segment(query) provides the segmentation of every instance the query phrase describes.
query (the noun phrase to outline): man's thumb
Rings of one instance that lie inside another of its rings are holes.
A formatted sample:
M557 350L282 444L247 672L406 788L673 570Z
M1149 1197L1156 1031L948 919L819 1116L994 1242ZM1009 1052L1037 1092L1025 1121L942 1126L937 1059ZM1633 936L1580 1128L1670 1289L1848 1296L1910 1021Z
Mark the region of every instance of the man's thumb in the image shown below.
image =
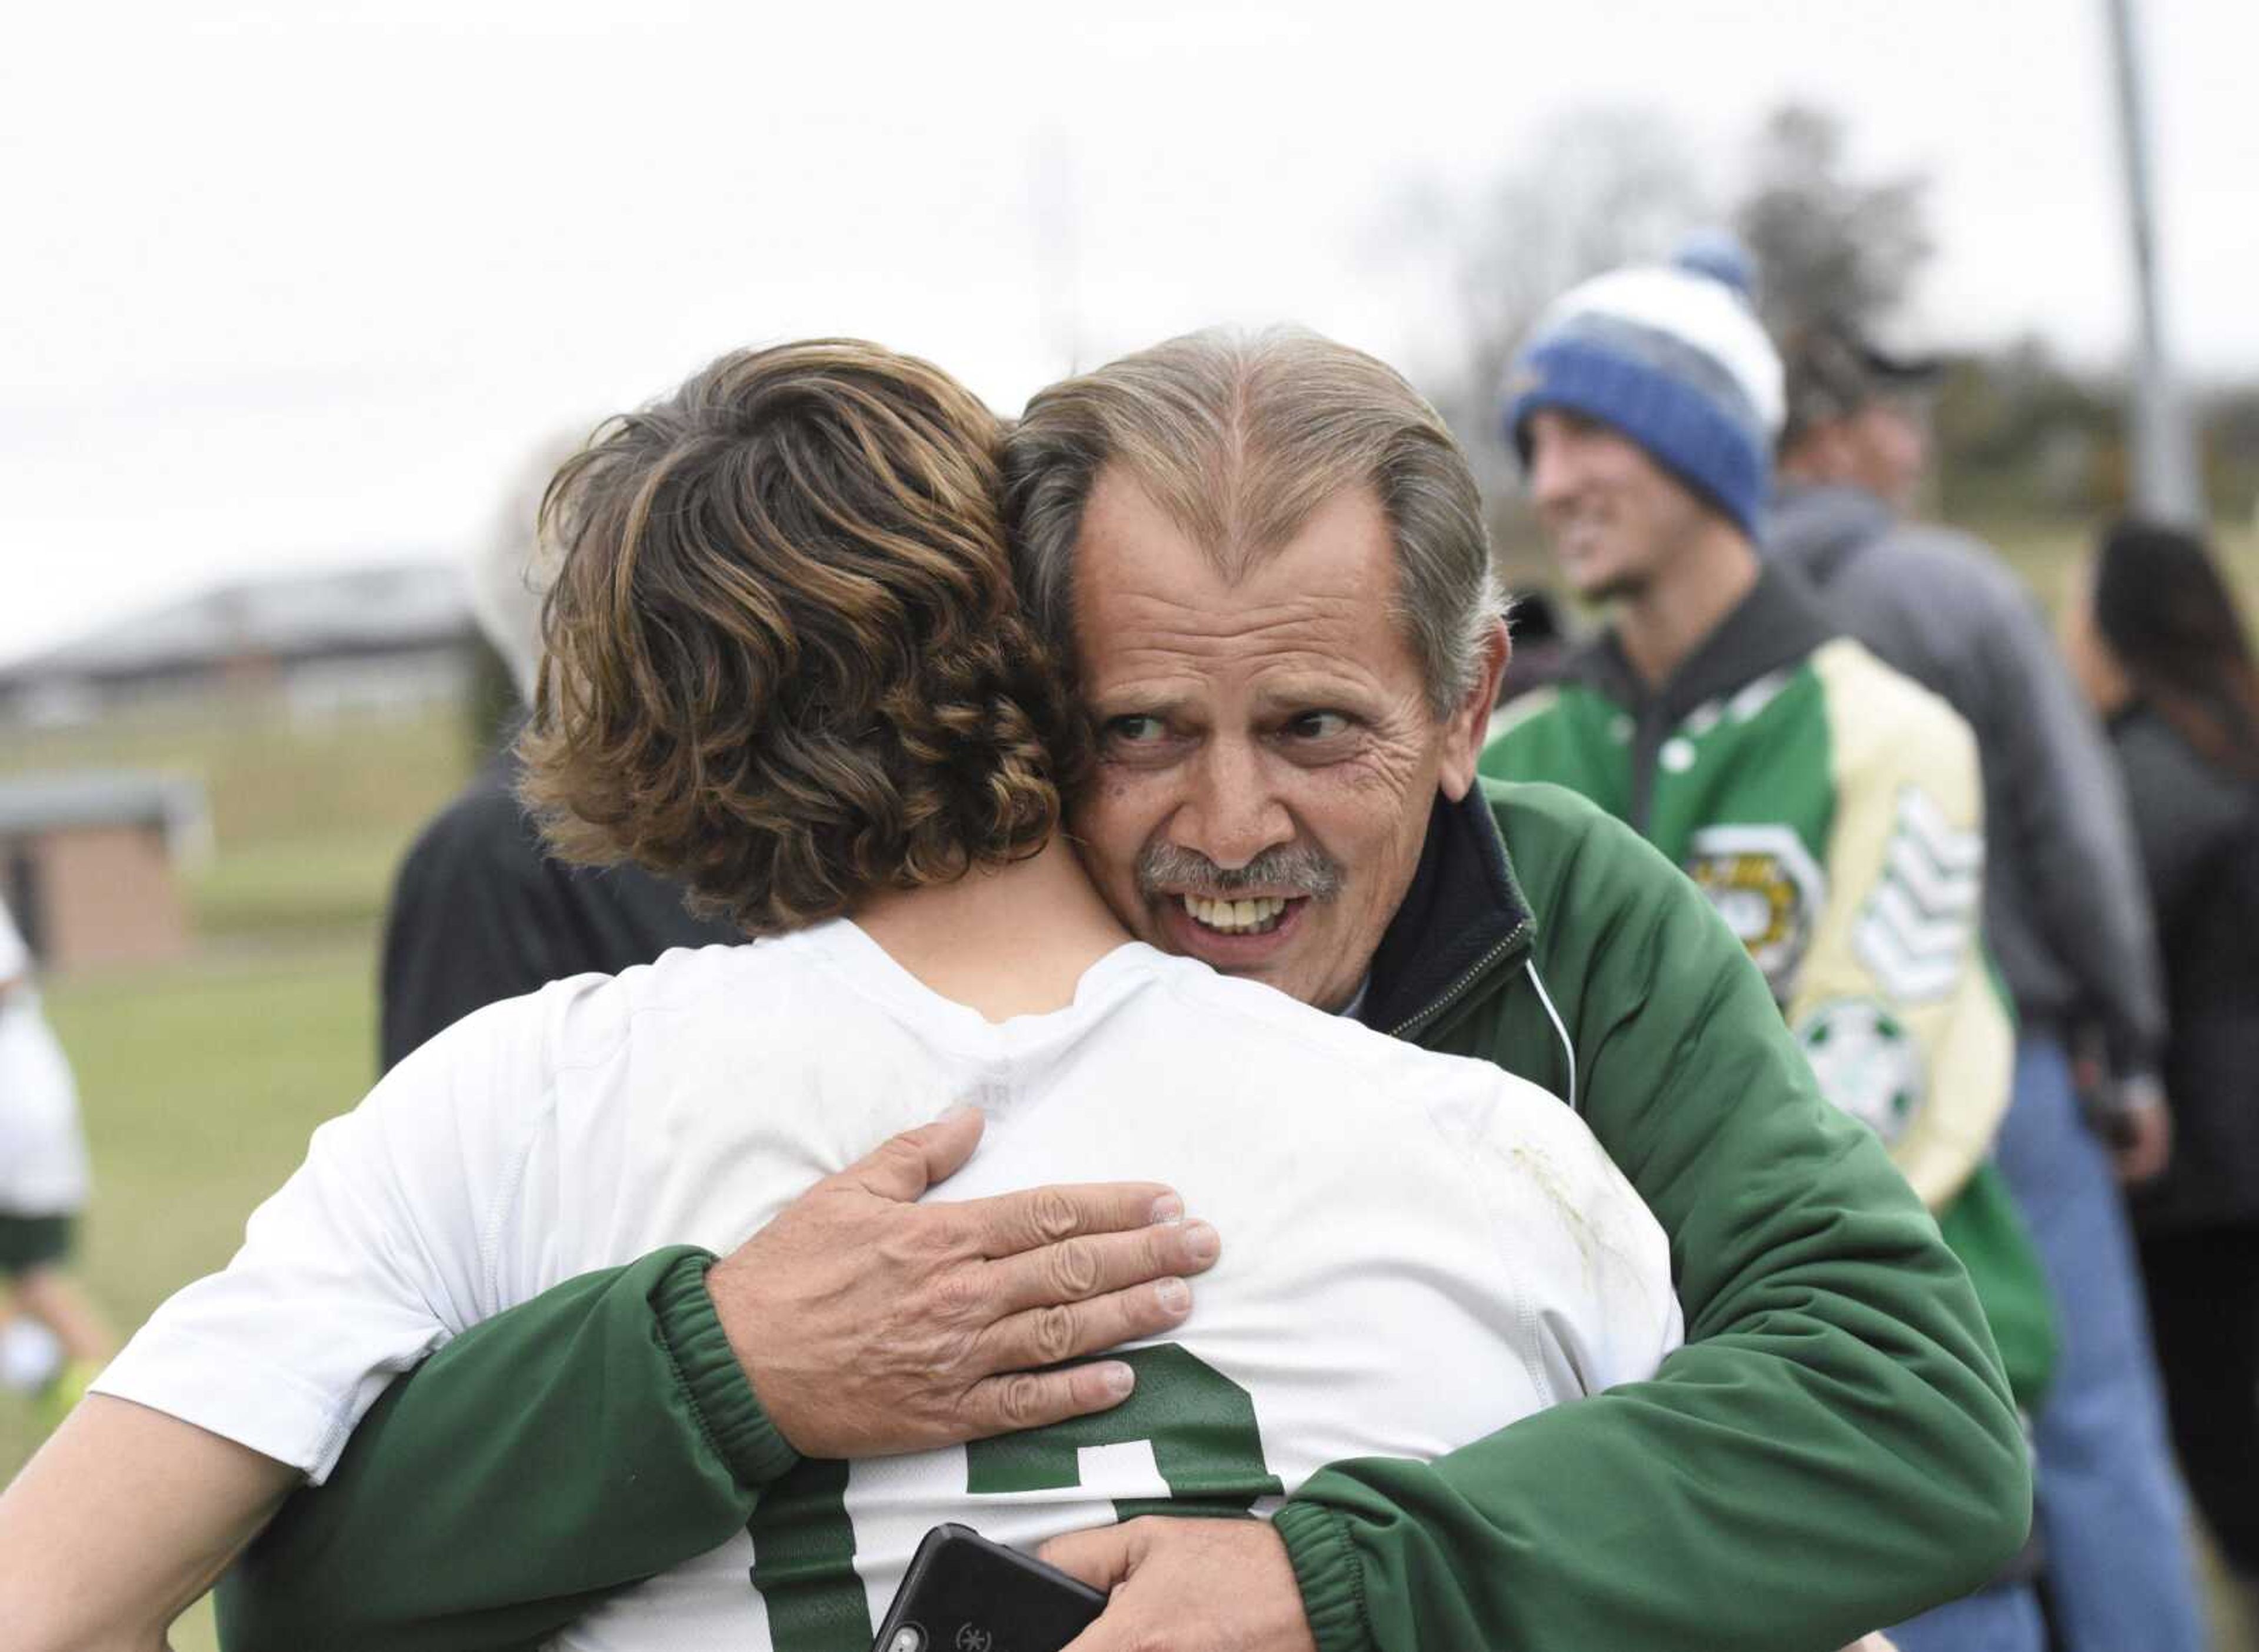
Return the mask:
M1038 1551L1038 1559L1094 1588L1109 1592L1126 1580L1132 1568L1135 1542L1125 1525L1101 1526L1064 1535L1044 1544Z
M976 1107L963 1106L953 1107L935 1122L895 1135L846 1171L845 1176L874 1195L901 1202L913 1202L932 1186L954 1174L971 1157L985 1129L985 1118Z

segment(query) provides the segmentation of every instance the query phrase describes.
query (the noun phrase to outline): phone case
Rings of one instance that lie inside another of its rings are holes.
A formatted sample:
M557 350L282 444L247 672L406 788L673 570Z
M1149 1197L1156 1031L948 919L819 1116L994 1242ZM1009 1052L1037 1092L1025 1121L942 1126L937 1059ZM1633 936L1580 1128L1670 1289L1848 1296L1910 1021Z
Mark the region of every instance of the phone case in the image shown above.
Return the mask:
M989 1541L967 1527L952 1523L937 1526L921 1541L874 1641L873 1652L1060 1652L1105 1609L1106 1595L1028 1556Z

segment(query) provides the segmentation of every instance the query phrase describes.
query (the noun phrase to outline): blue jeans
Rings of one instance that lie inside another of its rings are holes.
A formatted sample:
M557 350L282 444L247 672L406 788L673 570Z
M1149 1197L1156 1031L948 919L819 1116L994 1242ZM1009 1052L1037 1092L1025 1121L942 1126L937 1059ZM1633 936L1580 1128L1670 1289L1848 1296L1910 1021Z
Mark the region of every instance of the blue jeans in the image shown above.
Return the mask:
M2034 1591L2028 1582L1984 1590L1933 1609L1887 1632L1899 1652L2046 1652L2046 1631Z
M2037 1518L2046 1550L2047 1584L2066 1652L2202 1652L2204 1640L2184 1494L2170 1455L2159 1385L2127 1219L2106 1150L2080 1115L2066 1054L2051 1037L2030 1036L2019 1043L2012 1107L1999 1138L1996 1160L2036 1244L2058 1308L2062 1350L2050 1389L2034 1424Z

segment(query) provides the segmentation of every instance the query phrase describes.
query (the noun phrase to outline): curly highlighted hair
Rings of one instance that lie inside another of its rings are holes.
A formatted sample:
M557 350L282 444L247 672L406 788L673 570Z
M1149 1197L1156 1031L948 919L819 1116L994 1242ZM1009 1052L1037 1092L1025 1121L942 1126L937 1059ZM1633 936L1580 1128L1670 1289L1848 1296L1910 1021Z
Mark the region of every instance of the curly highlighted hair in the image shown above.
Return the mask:
M1088 736L1015 595L999 507L1001 424L973 395L931 365L855 340L817 340L723 356L662 402L606 423L550 483L541 518L563 555L544 614L545 655L523 744L524 799L562 857L595 865L629 859L688 887L697 905L760 935L849 913L871 892L928 886L1034 853L1058 828L1061 789L1082 767Z

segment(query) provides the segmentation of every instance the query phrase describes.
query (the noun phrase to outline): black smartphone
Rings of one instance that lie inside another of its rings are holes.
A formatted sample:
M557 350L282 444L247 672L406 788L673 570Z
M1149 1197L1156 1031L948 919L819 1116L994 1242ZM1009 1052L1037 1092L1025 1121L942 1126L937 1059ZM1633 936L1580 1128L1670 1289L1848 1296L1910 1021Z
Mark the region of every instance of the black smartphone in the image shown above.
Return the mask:
M987 1539L967 1527L950 1522L930 1529L916 1552L873 1643L873 1652L1059 1652L1097 1619L1106 1606L1106 1595L1031 1557Z

